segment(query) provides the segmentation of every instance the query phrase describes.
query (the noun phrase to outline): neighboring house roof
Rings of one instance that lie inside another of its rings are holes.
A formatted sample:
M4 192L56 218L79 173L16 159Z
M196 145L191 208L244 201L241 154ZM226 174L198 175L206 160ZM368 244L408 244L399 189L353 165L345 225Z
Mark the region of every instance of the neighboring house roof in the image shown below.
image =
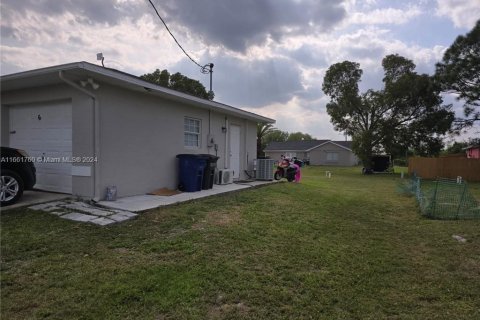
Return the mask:
M277 142L273 142L269 143L265 149L265 151L305 151L316 147L324 143L330 141L328 140L304 140L300 141L293 141Z
M352 141L330 141L333 143L348 149L351 150L352 150Z
M1 76L1 92L7 91L38 87L63 83L59 76L60 72L71 81L76 81L85 80L85 77L95 77L96 81L109 83L109 84L128 89L158 96L171 100L178 101L194 106L231 115L258 122L267 123L275 123L275 120L221 103L204 99L153 84L131 74L85 62L75 62L72 63L27 71L18 73Z
M330 143L349 150L351 151L352 141L343 141L321 140L303 140L301 141L293 141L277 142L273 142L269 143L265 149L265 151L290 151L307 152L324 145Z

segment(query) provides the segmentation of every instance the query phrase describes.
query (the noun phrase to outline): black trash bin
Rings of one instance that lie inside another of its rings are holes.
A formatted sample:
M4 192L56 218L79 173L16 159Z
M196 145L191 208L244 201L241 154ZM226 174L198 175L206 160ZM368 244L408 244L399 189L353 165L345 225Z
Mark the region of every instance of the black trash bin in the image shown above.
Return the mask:
M376 155L372 157L373 171L378 172L385 172L390 166L390 156L388 155Z
M211 189L213 188L214 180L215 170L217 166L217 161L219 157L208 154L199 154L198 156L206 161L206 165L204 171L202 186L203 191L204 190Z

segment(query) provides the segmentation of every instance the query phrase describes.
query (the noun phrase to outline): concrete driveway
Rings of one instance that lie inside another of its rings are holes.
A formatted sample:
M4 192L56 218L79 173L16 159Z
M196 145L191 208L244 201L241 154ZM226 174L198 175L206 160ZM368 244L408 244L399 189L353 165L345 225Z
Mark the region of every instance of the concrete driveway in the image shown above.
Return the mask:
M2 207L1 210L4 211L13 209L21 207L53 201L64 199L71 197L71 195L59 193L45 192L46 191L28 190L30 191L25 191L20 201L15 204L6 207Z

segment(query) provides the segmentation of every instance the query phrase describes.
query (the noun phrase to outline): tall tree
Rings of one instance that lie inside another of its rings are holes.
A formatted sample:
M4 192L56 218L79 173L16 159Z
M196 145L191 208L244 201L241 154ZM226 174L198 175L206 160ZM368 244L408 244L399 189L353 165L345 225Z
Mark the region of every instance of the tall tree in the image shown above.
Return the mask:
M193 95L200 98L206 99L213 100L214 96L208 94L205 87L197 80L192 79L185 76L178 72L174 74L170 74L167 70L161 70L157 69L152 73L148 73L139 77L142 79L155 84L168 88L181 92Z
M384 70L384 89L377 91L371 89L360 95L358 84L363 73L358 63L347 61L330 66L325 75L322 89L332 99L327 105L327 111L336 130L346 133L352 137L353 149L362 161L365 168L371 168L371 158L374 152L393 150L399 143L407 148L411 145L436 150L443 134L449 130L454 117L449 106L443 106L439 88L428 75L418 75L414 70L415 66L412 61L398 55L387 55L382 62Z
M441 62L436 65L436 78L441 85L444 91L457 94L459 99L464 101L464 112L465 118L455 120L455 128L460 129L470 127L476 122L480 120L480 20L478 20L472 30L464 36L462 35L458 36L452 45L446 51Z
M264 144L267 145L271 142L282 142L287 141L288 137L289 137L289 133L285 131L282 131L278 129L273 129L273 130L266 134L264 138Z
M445 149L443 152L445 154L458 154L462 153L465 154L465 148L469 146L468 142L464 142L455 142L451 145L446 148Z
M141 76L139 77L142 79L149 82L165 87L169 88L170 82L170 73L165 69L161 71L157 69L152 73L148 73Z
M266 131L261 140L261 149L259 149L257 144L257 152L259 157L260 156L264 156L264 152L263 151L269 143L274 142L282 142L287 141L287 139L289 135L289 133L285 131L282 131L273 127L272 127L267 131ZM260 154L258 150L263 150ZM257 143L258 143L259 140L257 138Z
M257 158L264 156L264 150L266 145L265 138L268 134L274 130L274 128L272 124L268 123L257 123Z

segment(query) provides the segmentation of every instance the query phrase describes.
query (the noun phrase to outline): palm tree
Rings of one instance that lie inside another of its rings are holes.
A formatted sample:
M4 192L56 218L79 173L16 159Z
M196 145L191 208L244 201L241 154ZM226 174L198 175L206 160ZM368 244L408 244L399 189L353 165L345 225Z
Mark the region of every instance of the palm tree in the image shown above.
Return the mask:
M264 139L267 134L271 133L275 129L272 124L268 123L257 123L257 158L264 156L264 154L263 150L265 146L264 145Z

